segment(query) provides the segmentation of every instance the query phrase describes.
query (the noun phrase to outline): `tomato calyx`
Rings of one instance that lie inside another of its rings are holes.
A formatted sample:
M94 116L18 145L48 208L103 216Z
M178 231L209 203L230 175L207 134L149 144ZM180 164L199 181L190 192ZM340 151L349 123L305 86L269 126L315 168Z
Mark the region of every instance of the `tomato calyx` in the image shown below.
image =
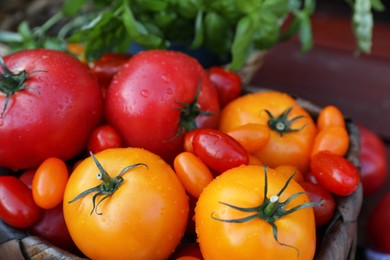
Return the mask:
M24 89L33 89L39 93L39 90L25 85L25 83L31 74L38 72L44 72L40 70L32 71L30 74L23 70L17 73L12 72L6 65L2 57L0 55L0 65L3 69L3 73L0 73L0 92L5 93L5 102L1 113L0 118L3 118L11 96L17 92Z
M100 203L112 195L121 185L124 182L123 175L125 173L129 170L134 168L138 166L143 166L148 169L147 165L143 163L139 163L128 166L122 169L118 175L114 177L110 177L96 158L92 152L90 152L91 156L99 170L97 175L97 179L101 180L102 183L94 187L84 191L67 203L72 203L91 193L96 192L92 198L93 207L90 213L91 215L94 211L98 215L102 215L103 213L97 211L97 208ZM96 205L96 198L104 194L104 196Z
M174 140L180 136L184 131L189 131L198 128L197 124L196 123L196 118L201 115L204 116L211 116L214 114L213 113L206 111L202 111L200 106L197 102L199 97L201 85L201 82L199 82L194 98L191 102L187 103L186 102L176 101L182 107L179 107L175 108L181 112L179 123L179 129L176 135L171 139L169 140Z
M289 120L288 117L290 113L293 108L293 106L291 106L288 108L281 114L277 117L274 117L269 110L264 110L268 115L270 118L268 121L268 126L273 130L279 133L281 137L286 133L295 132L297 132L303 129L308 124L304 124L302 127L295 129L291 129L291 124L297 120L305 117L304 115L300 115L293 118Z
M280 245L290 247L296 250L299 256L299 250L293 246L288 244L283 243L278 240L278 228L275 223L275 221L298 210L311 207L314 207L322 204L325 201L311 202L306 202L298 205L289 209L286 209L289 203L299 196L307 192L297 192L293 194L283 202L279 201L282 194L288 186L295 174L295 172L288 178L285 184L278 193L277 195L273 195L269 198L267 197L268 187L268 182L267 175L266 166L264 166L264 199L262 203L258 206L254 207L242 207L234 205L224 202L219 202L219 203L236 210L243 212L250 213L254 213L245 217L234 219L223 219L215 217L212 212L211 217L215 220L227 223L244 223L256 219L261 219L265 221L271 225L273 232L273 237Z

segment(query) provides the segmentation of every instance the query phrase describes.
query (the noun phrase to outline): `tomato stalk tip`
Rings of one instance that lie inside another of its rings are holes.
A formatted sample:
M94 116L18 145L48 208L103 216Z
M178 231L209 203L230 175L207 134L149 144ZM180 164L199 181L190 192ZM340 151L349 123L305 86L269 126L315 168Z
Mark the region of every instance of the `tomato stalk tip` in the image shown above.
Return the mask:
M291 124L297 120L306 117L303 115L297 116L289 120L288 117L290 113L293 108L293 106L291 106L288 108L281 114L277 117L273 116L270 111L266 110L264 110L268 115L269 116L268 125L271 129L279 133L281 137L286 133L295 132L297 132L303 129L308 124L305 124L299 128L295 129L291 129Z
M97 215L101 215L104 213L97 212L97 208L100 203L112 195L121 185L124 181L123 174L132 169L138 166L143 166L148 169L147 165L143 163L139 163L128 166L122 169L118 175L114 177L110 177L96 158L91 151L90 154L99 171L96 176L98 180L102 180L102 183L94 187L84 191L67 203L72 203L93 192L96 192L92 198L93 206L90 215L95 211ZM105 195L97 204L96 203L97 196Z

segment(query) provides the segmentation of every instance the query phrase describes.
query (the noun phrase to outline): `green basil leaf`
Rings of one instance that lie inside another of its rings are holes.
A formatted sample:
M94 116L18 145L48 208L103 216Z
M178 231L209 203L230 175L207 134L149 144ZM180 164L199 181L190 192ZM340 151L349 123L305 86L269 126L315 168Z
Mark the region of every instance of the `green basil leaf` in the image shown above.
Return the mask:
M205 45L207 49L214 53L222 55L229 53L230 49L233 39L233 32L228 21L224 17L219 14L215 12L210 12L206 14L204 21L205 39Z
M64 0L62 8L62 13L66 16L73 16L77 14L85 4L87 2L84 0Z
M385 9L385 7L381 1L382 0L371 0L371 5L373 9L373 10L378 11L384 11Z
M232 46L232 59L231 64L228 65L231 70L237 70L242 67L249 53L253 35L254 30L251 17L248 15L241 18L238 23L236 29L235 35Z
M204 38L203 19L203 12L201 11L199 11L195 21L195 33L194 38L191 44L190 43L190 48L193 49L199 48L203 43L204 42Z
M358 51L365 53L370 53L372 45L372 37L373 21L373 17L371 11L371 0L356 0L354 6L353 20L354 30L355 37L357 41Z

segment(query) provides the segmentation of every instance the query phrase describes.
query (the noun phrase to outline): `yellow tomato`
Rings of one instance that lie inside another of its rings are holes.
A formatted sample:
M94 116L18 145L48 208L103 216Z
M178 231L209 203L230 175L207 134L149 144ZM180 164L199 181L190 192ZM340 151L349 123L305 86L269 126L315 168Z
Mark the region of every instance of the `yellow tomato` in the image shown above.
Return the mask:
M271 135L269 141L258 151L253 154L263 163L273 168L282 165L294 165L303 173L308 170L311 151L316 133L316 126L314 121L308 112L300 106L294 98L285 93L276 91L261 91L263 92L250 93L237 98L224 107L221 113L219 129L225 132L229 132L243 125L250 124L258 124L269 127L271 131Z
M261 166L241 166L229 170L214 179L203 191L198 200L195 210L195 216L196 230L201 251L205 259L264 259L313 259L316 245L316 229L313 209L309 199L300 185L292 179L288 182L285 176L272 169ZM288 198L292 199L283 205ZM264 179L267 175L267 185ZM298 193L296 197L291 196ZM285 191L281 190L286 186Z
M158 156L146 150L138 148L113 148L101 152L95 155L95 161L92 157L87 158L78 165L70 176L65 192L63 205L65 221L72 238L80 250L88 257L92 259L166 259L174 250L180 241L185 231L188 218L189 203L185 191L172 168ZM115 191L109 196L103 194L111 189ZM108 185L101 189L93 187L100 187L103 183ZM111 183L105 179L118 180ZM90 191L85 194L86 189Z

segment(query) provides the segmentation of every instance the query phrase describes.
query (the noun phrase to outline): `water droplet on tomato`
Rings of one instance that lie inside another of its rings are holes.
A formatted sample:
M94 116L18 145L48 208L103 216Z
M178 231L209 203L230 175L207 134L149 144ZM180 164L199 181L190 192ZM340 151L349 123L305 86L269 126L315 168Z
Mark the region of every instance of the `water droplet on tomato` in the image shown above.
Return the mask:
M168 88L167 87L166 92L168 95L172 95L173 93L173 92L172 88Z
M143 91L142 89L140 93L142 97L147 98L149 95L149 91L145 89L143 89Z
M163 75L162 74L161 78L165 83L169 83L170 81L170 80L167 76Z

